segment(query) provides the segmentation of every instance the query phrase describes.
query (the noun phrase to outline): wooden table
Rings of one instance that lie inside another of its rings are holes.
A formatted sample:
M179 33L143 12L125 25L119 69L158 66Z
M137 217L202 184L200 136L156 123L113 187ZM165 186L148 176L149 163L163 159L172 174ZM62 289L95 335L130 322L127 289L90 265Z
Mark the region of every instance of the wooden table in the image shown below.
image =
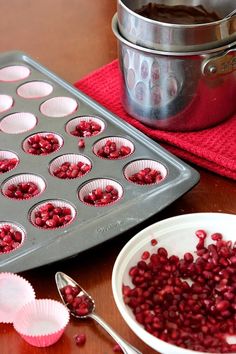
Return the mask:
M0 0L0 52L12 50L20 50L27 53L66 80L72 83L94 70L116 58L117 54L116 40L111 32L111 19L116 10L116 0L101 0L97 1L79 0L7 0ZM22 275L32 283L38 298L50 298L59 300L54 280L54 273L60 270L79 280L83 287L89 291L96 300L97 311L118 333L144 353L152 354L156 353L143 343L133 334L120 315L113 300L111 285L111 275L114 262L119 252L128 240L136 233L147 225L162 219L180 214L198 212L213 212L236 213L236 206L235 197L236 187L235 182L194 166L200 173L201 179L198 185L177 201L147 222L113 240L68 260L56 264L22 273ZM43 349L32 347L22 340L13 329L11 325L0 324L0 354L24 354L28 353L37 354L72 354L82 352L86 354L106 354L113 353L113 340L99 327L93 322L89 320L82 322L71 320L62 338L54 346ZM86 333L87 341L84 347L80 348L76 346L73 337L78 332Z

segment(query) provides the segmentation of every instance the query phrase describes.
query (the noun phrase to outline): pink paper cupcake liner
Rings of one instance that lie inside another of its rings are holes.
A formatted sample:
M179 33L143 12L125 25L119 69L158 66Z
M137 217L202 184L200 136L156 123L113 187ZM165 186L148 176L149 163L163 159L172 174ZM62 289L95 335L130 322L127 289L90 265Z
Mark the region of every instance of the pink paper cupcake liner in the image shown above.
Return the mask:
M77 138L79 137L72 134L70 133L73 132L76 128L76 127L81 121L90 122L94 122L98 124L101 128L101 130L96 134L89 136L82 136L79 138L87 138L99 135L100 134L104 131L105 127L105 123L100 118L92 116L83 116L75 118L74 118L69 121L66 125L66 132L69 134Z
M78 192L78 196L81 201L85 204L89 206L101 207L110 206L114 204L120 200L122 198L123 194L123 189L121 185L115 181L110 179L101 178L99 179L95 179L88 182L81 187ZM92 191L97 189L98 188L102 188L100 189L105 190L106 186L107 186L110 185L114 187L118 192L118 198L114 201L104 205L95 205L88 203L83 199L92 192Z
M108 140L115 143L117 148L118 149L119 149L123 146L126 146L130 148L131 150L129 154L117 158L111 159L113 160L118 159L122 159L126 158L132 154L134 154L133 153L135 149L134 144L129 140L125 138L117 137L106 137L108 138L104 138L98 141L94 144L93 151L97 157L104 159L110 159L99 155L98 152L104 146Z
M64 117L69 115L76 111L77 107L78 109L78 104L74 98L68 97L55 97L48 100L41 104L40 109L41 113L49 117Z
M16 175L10 178L3 182L2 187L2 194L9 199L20 200L20 201L29 199L33 198L42 194L46 187L46 184L43 178L39 176L32 174L25 173L27 174L22 174ZM30 183L28 182L32 182L37 185L38 189L38 193L27 198L19 198L9 197L6 193L8 189L9 186L13 185L17 185L20 183Z
M12 323L16 317L17 312L27 303L32 301L35 297L35 293L33 288L31 284L27 280L20 276L12 273L0 273L0 323Z
M2 113L10 109L13 105L13 99L12 97L8 95L0 94L0 113Z
M64 305L57 301L48 299L38 299L24 305L17 313L13 324L15 329L26 342L33 346L40 347L47 347L55 343L59 340L68 324L69 320L69 311Z
M141 160L137 160L130 163L124 168L124 175L127 180L132 183L137 184L140 186L146 186L160 183L161 182L166 178L167 174L167 170L165 166L159 162L152 160L145 159ZM162 179L157 181L153 183L145 184L139 184L132 181L128 178L146 168L149 168L160 172Z
M12 82L22 80L26 78L30 75L30 71L29 68L26 67L21 65L13 65L15 66L10 66L0 69L0 81L7 82Z
M21 239L20 241L16 240L13 240L14 244L13 243L12 245L12 240L5 240L5 238L0 236L0 242L1 240L0 249L0 257L2 253L3 254L8 254L15 251L16 250L22 246L24 242L26 237L26 233L24 229L20 226L15 223L10 222L6 221L2 221L1 223L0 221L0 230L6 226L10 226L10 228L21 233ZM11 245L14 247L11 249L7 250L4 248L9 246L9 241L10 243L10 247ZM4 243L4 244L1 243L5 242Z
M62 155L56 158L50 163L49 170L50 174L58 178L61 178L59 177L54 175L54 171L58 169L63 163L68 162L74 164L78 164L76 163L81 162L90 166L90 170L85 173L81 176L77 176L76 178L80 178L84 176L91 171L92 165L90 160L86 157L82 155L78 154L64 154L66 155Z
M16 134L23 133L27 131L31 130L35 127L37 123L37 119L33 114L26 112L23 112L19 113L15 113L7 116L1 120L0 125L0 130L1 130L5 133L12 134Z
M1 150L0 153L0 174L2 173L6 173L12 170L17 167L18 163L19 165L19 160L18 156L14 153L10 151ZM4 164L9 162L11 161L14 160L14 164L12 161L11 165L11 168L7 169L7 171L5 171ZM1 170L4 170L4 172L1 172Z
M17 90L17 94L21 97L27 99L33 99L42 98L47 96L51 94L53 90L53 86L51 84L41 81L31 81L33 82L28 82L20 86Z

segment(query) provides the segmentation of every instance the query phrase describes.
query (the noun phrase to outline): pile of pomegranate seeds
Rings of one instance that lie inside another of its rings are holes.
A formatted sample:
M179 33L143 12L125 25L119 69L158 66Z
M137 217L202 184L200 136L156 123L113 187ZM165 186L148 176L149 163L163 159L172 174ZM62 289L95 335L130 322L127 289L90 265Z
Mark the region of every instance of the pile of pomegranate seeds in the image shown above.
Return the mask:
M68 162L64 162L57 168L53 171L53 175L59 178L64 179L71 179L81 177L89 171L90 171L91 167L89 164L81 162L74 163Z
M77 286L66 285L64 288L60 289L62 295L64 300L72 312L79 316L85 316L89 313L90 307L90 299L85 295L78 296L80 290Z
M11 170L17 165L18 161L16 158L12 158L10 159L4 159L0 160L0 174L7 172Z
M154 253L144 252L140 260L129 272L134 288L123 284L123 293L124 301L132 310L136 319L148 332L162 340L180 347L198 351L213 353L236 353L236 344L227 344L226 337L236 334L236 244L229 241L225 241L220 233L216 233L210 236L214 242L205 247L206 232L200 229L195 233L199 239L196 250L197 259L189 252L185 253L182 259L175 255L169 256L167 250L161 247Z
M82 137L89 137L94 136L100 133L101 129L101 125L94 121L95 120L90 119L89 121L81 120L77 126L76 124L75 130L71 131L71 134L75 136Z
M149 184L156 183L162 180L163 178L160 171L153 169L149 168L145 168L130 176L129 177L128 179L133 182L137 184L144 185Z
M6 190L5 189L4 194L10 198L19 199L26 199L31 198L39 194L40 192L39 188L38 187L35 183L31 182L23 182L16 184L12 184L8 186Z
M0 254L3 253L9 252L13 250L19 246L21 244L22 240L22 233L11 226L9 225L5 225L1 227L0 228Z
M121 158L126 156L130 154L131 152L131 148L127 146L123 145L119 148L118 149L116 143L111 141L112 140L107 140L104 146L103 146L97 151L97 155L104 158L113 159Z
M118 190L114 187L111 185L107 185L104 190L102 188L98 188L93 190L87 195L84 197L83 201L92 205L97 206L103 206L111 203L115 201L119 198Z
M29 138L28 138L27 142L29 146L27 152L31 154L38 155L46 155L58 150L59 146L59 142L57 138L56 138L54 134L47 134L43 136L37 134L33 136Z
M51 203L46 203L40 207L38 211L35 212L33 222L38 226L47 229L51 228L55 228L63 226L69 223L72 219L72 212L70 208L68 207L59 207L55 206Z

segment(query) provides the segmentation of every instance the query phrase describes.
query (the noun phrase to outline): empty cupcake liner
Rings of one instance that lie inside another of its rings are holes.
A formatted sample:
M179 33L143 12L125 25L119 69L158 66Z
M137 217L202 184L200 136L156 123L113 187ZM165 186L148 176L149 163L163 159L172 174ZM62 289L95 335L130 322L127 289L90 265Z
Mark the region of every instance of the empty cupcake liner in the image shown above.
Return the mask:
M17 313L13 324L15 329L26 342L33 346L40 347L46 347L51 345L55 343L59 340L63 333L69 321L69 311L64 305L57 301L49 299L36 299L24 305Z
M165 166L157 161L145 159L146 160L137 160L130 163L124 168L124 175L127 180L132 183L137 184L140 186L149 186L154 184L158 184L161 182L166 178L167 174L167 170ZM162 179L153 183L147 184L139 184L132 181L128 178L146 168L151 168L151 169L159 171L161 173Z
M1 223L0 221L0 231L4 226L8 226L8 225L15 231L19 231L21 233L22 237L20 244L15 247L14 249L7 251L2 252L1 249L2 245L0 248L0 257L2 253L3 254L7 254L13 252L18 249L22 246L24 242L26 237L26 233L24 229L20 226L15 223L10 222L6 221L2 221Z
M72 223L75 219L76 215L76 208L69 203L63 200L57 199L54 199L50 200L46 200L32 207L31 212L30 210L29 217L30 221L34 226L43 230L49 231L50 230L54 230L58 228L62 228L66 227ZM51 203L56 207L65 207L70 209L71 211L71 215L72 217L70 221L64 225L52 228L45 228L41 227L35 223L35 213L39 211L42 206L48 204L46 203Z
M78 104L75 99L68 97L55 97L46 101L40 106L40 110L43 115L50 117L64 117L69 115L76 111Z
M123 195L123 189L121 185L117 182L113 180L109 179L101 178L99 179L95 179L88 182L81 187L78 192L78 196L81 201L85 204L89 206L96 207L104 207L113 205L121 199ZM118 193L118 198L114 201L105 205L95 205L88 203L84 201L84 198L88 195L94 190L100 187L103 191L105 189L107 185L110 185L117 189Z
M83 176L78 176L75 178L80 178L84 176L89 172L90 172L92 167L91 162L89 159L82 155L78 154L64 154L66 155L62 155L56 158L50 163L49 170L50 174L58 178L61 178L59 177L54 175L54 171L60 167L63 163L68 162L73 163L71 164L76 164L79 162L81 162L90 166L90 170L83 174Z
M13 103L13 98L11 96L3 94L0 94L0 113L2 113L8 110L12 107Z
M47 96L51 94L53 90L53 88L51 84L41 81L31 81L33 82L28 82L20 86L17 90L17 94L21 97L27 99L33 99L42 98Z
M101 129L97 134L91 136L96 136L100 134L104 131L105 127L105 123L99 118L91 116L80 116L82 117L78 117L71 120L66 124L66 132L71 135L74 136L74 135L70 133L75 130L77 125L82 121L90 122L94 122L100 125ZM83 136L83 138L89 138L90 136ZM76 136L75 136L75 137L79 138Z
M17 312L27 303L32 301L35 297L35 293L33 288L31 284L27 280L20 276L12 273L0 273L0 323L12 323L16 317ZM23 318L19 318L20 322Z
M0 162L4 160L9 160L16 159L16 163L12 168L5 172L2 172L3 173L9 172L10 171L14 169L19 164L19 160L18 156L14 153L10 151L1 150L0 153ZM1 174L1 171L0 173Z
M131 152L127 155L121 157L115 158L118 159L122 159L126 158L131 155L134 151L135 148L133 143L129 140L125 138L117 137L106 137L108 138L104 138L96 142L93 148L93 153L94 151L95 155L103 159L110 159L99 155L98 156L98 151L105 145L108 140L112 142L115 142L116 144L117 149L120 149L122 145L123 146L126 146L130 148L131 150ZM116 159L111 159L114 160Z
M22 80L26 78L30 75L30 71L29 68L26 67L21 65L13 65L15 66L10 66L0 69L0 81L7 82L12 82Z
M0 130L1 130L5 133L12 134L16 134L23 133L27 131L31 130L35 127L37 123L37 119L33 114L25 112L20 112L22 113L15 113L7 116L1 120L0 125Z
M55 150L44 155L48 155L57 151L63 146L63 138L59 135L52 132L40 132L42 133L37 133L27 137L24 141L22 146L24 151L29 154L28 149L31 148L31 147L28 142L28 139L34 136L38 135L44 137L48 135L48 134L52 134L55 138L57 138L59 146L58 149ZM37 156L42 156L40 155L34 155Z
M30 199L40 195L45 189L46 188L46 184L43 178L39 176L32 174L31 174L25 173L27 174L22 174L16 175L10 178L3 182L2 187L2 194L6 197L10 199L18 200L20 201ZM7 192L9 186L12 185L16 185L20 183L30 183L28 182L32 182L37 185L39 191L38 194L32 196L28 198L12 198L7 195L6 194L6 190Z

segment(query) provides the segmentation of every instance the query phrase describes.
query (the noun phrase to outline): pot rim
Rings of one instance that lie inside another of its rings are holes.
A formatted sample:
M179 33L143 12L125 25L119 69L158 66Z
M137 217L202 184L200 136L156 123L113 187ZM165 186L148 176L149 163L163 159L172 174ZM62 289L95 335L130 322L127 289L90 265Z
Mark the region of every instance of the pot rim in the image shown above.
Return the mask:
M226 22L230 22L233 17L227 18L224 17L224 18L217 21L204 23L198 24L175 24L163 22L151 19L145 17L140 15L134 11L132 10L123 3L122 0L118 0L118 3L128 12L135 17L136 17L145 22L155 25L159 25L164 27L168 27L175 28L184 29L206 27L212 27L216 25L220 25L222 23Z
M213 48L207 50L189 51L185 52L165 51L152 49L145 47L140 46L129 41L122 36L119 31L118 24L118 20L117 13L115 13L112 19L112 28L113 32L117 39L128 46L140 51L145 52L151 54L167 55L172 56L192 56L197 55L212 54L229 49L231 49L235 44L236 46L236 41L224 45L219 47Z

